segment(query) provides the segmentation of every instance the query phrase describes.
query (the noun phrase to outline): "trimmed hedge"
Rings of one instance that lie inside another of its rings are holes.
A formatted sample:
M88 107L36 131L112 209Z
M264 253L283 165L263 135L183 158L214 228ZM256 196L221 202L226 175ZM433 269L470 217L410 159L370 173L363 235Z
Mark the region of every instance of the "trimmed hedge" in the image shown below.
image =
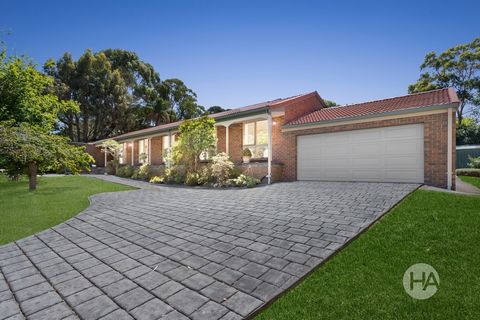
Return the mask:
M480 177L480 169L473 169L467 168L463 168L461 169L457 169L456 171L456 175L459 176L467 176Z

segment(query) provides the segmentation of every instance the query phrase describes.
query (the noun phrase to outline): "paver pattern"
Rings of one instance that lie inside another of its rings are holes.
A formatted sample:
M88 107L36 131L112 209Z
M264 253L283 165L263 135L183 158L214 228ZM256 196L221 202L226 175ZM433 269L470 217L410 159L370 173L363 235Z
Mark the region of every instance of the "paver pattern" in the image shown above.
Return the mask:
M270 186L241 190L214 190L158 186L112 177L101 177L143 188L138 190L96 195L91 198L91 206L79 215L53 228L0 248L0 319L208 319L239 319L246 318L277 295L288 288L418 186L410 184L325 182L278 183Z

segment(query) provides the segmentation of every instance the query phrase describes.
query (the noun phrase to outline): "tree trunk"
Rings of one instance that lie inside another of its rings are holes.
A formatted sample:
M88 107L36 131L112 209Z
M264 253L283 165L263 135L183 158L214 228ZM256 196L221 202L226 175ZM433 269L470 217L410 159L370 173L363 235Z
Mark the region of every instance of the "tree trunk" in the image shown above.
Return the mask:
M29 163L28 171L29 181L29 191L34 191L36 190L37 182L37 164L34 162L30 162L32 163Z

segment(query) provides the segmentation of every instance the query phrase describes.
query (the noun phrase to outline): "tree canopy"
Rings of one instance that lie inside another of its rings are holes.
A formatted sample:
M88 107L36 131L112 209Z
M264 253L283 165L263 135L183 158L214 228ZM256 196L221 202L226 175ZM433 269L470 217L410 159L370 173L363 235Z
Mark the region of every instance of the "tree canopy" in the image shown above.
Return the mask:
M413 93L442 88L451 87L455 88L460 101L460 105L457 112L460 127L462 127L465 107L470 106L475 115L479 115L480 99L480 38L476 38L472 42L456 46L438 54L431 52L426 55L423 64L419 67L423 72L417 82L408 87L409 93Z
M0 122L0 167L7 170L7 174L11 177L15 177L21 174L27 174L29 177L29 187L31 191L36 190L36 176L50 170L55 170L63 169L68 170L75 174L79 173L83 169L89 168L90 163L94 162L93 158L85 152L83 147L78 147L68 144L68 140L66 137L58 136L26 123L19 123L15 124L12 120L8 122Z
M205 112L205 114L213 114L230 110L231 109L224 109L223 107L219 106L212 106L208 108Z
M68 110L75 112L78 107L72 100L60 100L51 92L54 82L52 78L37 71L34 64L28 58L15 56L8 56L5 48L0 53L0 121L12 121L17 124L20 123L28 123L48 131L53 127L57 120L57 115Z
M82 169L87 168L94 159L84 152L83 148L70 145L67 138L52 134L59 113L76 112L78 107L73 100L59 100L53 92L54 79L37 71L33 63L27 57L7 56L5 48L0 55L0 168L5 169L10 177L17 177L25 172L29 176L30 190L35 190L37 173L64 168L69 170L73 173L77 173Z
M118 49L108 49L95 53L88 49L76 62L68 52L56 61L49 59L44 65L44 71L55 78L55 93L62 99L71 99L79 103L79 112L69 111L60 113L58 130L67 135L74 141L93 141L154 125L195 117L203 113L203 108L198 106L195 93L190 89L179 79L168 79L162 82L158 73L154 70L153 66L141 60L134 52Z

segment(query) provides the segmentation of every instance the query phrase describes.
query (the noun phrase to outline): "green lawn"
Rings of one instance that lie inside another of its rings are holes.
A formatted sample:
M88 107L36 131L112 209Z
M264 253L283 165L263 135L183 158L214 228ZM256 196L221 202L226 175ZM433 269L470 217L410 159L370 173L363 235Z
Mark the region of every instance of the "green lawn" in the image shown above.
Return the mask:
M458 177L463 181L472 185L478 188L480 188L480 179L479 177L463 176Z
M89 177L79 176L51 177L40 177L36 192L28 192L28 181L24 180L16 182L8 181L4 175L0 175L0 245L25 237L58 224L79 213L89 205L88 196L98 193L114 191L132 190L133 188L118 184L112 183Z
M473 197L418 190L402 202L368 231L355 240L337 255L322 266L298 286L283 296L257 317L257 319L429 319L479 319L480 312L480 197ZM403 274L410 265L421 262L428 263L439 272L440 284L438 292L428 300L416 300L407 295L403 288L402 282Z

